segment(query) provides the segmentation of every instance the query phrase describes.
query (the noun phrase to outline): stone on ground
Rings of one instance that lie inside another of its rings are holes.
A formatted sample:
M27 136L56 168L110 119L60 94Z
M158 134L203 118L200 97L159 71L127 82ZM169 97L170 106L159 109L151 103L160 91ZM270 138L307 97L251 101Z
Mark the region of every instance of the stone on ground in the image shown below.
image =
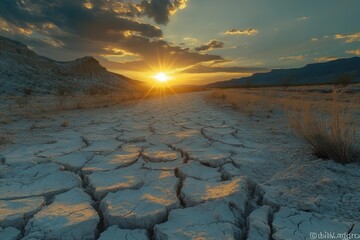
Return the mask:
M81 185L81 181L78 176L71 172L63 171L63 167L53 163L47 163L43 164L39 164L25 169L20 169L14 168L11 177L4 179L0 179L0 199L6 199L4 200L23 198L35 196L45 196L47 197L64 192L70 189Z
M107 139L105 140L96 140L91 142L89 146L83 149L83 151L96 152L107 152L119 150L119 148L121 144L121 142L115 139Z
M142 154L145 159L150 162L167 162L174 161L180 159L181 159L181 154L172 150L164 145L165 146L155 146L148 148L146 148Z
M100 202L100 208L102 212L107 226L116 225L122 228L137 229L135 228L150 229L156 224L166 221L168 212L172 209L180 207L180 204L176 192L179 182L172 172L153 171L146 176L150 182L145 184L143 187L137 190L122 190L115 193L110 193Z
M326 232L331 233L333 232L338 233L347 233L351 228L352 224L339 222L335 220L327 219L319 215L317 215L307 212L300 211L292 209L286 207L282 207L279 212L274 214L273 224L272 224L274 233L271 237L276 240L297 239L307 239L310 237L310 233L322 233Z
M139 189L144 183L144 177L148 170L141 169L141 166L135 164L130 167L104 172L96 172L90 175L86 176L86 181L88 186L88 190L89 190L96 200L100 200L104 197L110 192L115 192L120 190L131 189Z
M178 168L178 171L180 178L184 179L187 177L193 178L199 180L203 180L207 181L210 180L217 181L221 181L221 174L218 170L217 168L212 168L204 166L204 165L197 161L191 161L184 165Z
M13 227L8 227L4 229L0 227L0 239L3 240L15 240L19 239L21 232L17 229Z
M243 177L237 178L230 181L218 182L214 182L197 180L192 178L187 178L184 182L183 187L181 191L181 195L187 207L188 206L194 206L208 201L215 200L219 200L231 203L235 205L241 212L241 213L245 213L246 207L249 197L249 185L247 179Z
M3 228L12 226L13 227L22 228L25 223L26 219L29 219L45 205L45 199L42 197L33 197L29 198L14 200L4 200L0 201L0 227L4 227Z
M215 240L222 239L240 239L242 235L242 231L239 227L239 222L233 213L234 209L230 209L229 204L221 201L213 201L193 207L182 209L175 209L170 212L167 222L155 226L155 240L165 240L170 239L174 240L197 239Z
M58 164L62 165L67 169L74 172L78 171L81 168L92 158L92 154L88 152L84 152L78 151L80 152L76 152L69 154L61 156L55 157L51 160Z
M191 159L199 161L204 164L208 165L211 167L218 167L228 162L231 162L229 158L231 155L230 153L223 150L217 149L210 146L199 149L197 148L193 150L190 150L189 153L191 157Z
M92 206L92 201L89 195L88 195L78 188L75 188L67 192L56 196L53 203L39 211L27 224L25 227L25 235L24 239L57 239L61 240L70 239L78 240L87 239L94 239L97 229L97 225L99 221L99 216Z
M146 230L142 229L136 229L132 230L126 229L121 229L117 226L112 226L102 233L101 234L99 240L119 240L123 239L130 240L149 240L148 234Z
M118 168L121 168L129 166L136 162L138 158L139 154L140 153L119 152L115 152L108 155L94 155L94 157L81 169L82 173L87 174L89 174L93 172L102 171L106 171Z
M269 221L272 210L269 206L262 206L251 213L247 220L248 222L248 234L247 239L250 240L266 240L270 239L271 230L269 225Z

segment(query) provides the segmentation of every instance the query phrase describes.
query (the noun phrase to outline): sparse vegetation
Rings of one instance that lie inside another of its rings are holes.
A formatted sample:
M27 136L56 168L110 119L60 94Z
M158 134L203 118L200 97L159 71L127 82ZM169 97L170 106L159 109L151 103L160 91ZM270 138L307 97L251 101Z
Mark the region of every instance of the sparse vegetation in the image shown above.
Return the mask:
M330 107L331 111L329 116L320 116L316 114L313 108L309 105L304 108L300 115L293 115L291 118L291 125L297 135L304 139L312 148L315 156L326 159L331 159L344 164L355 161L358 156L359 152L358 146L356 144L355 135L357 130L354 122L352 119L348 109L341 109L335 98Z
M7 138L4 136L0 136L0 145L5 145L7 142Z
M110 92L109 89L101 85L95 85L93 86L92 86L85 91L85 93L92 96L97 95L104 95L109 93Z
M217 90L213 92L208 96L209 100L214 102L217 104L230 106L232 108L241 111L249 116L253 116L258 111L259 107L268 109L268 113L272 113L273 109L273 104L271 99L265 97L260 94L252 94L246 90Z
M73 92L69 86L59 85L56 90L56 94L58 101L59 104L62 108L65 102L67 98L71 97L73 94Z
M264 120L271 118L275 110L280 110L285 122L286 116L290 116L290 125L295 133L311 146L314 155L326 159L330 159L343 164L352 162L360 157L357 135L358 128L357 123L354 119L354 113L360 103L360 98L356 97L358 95L350 95L340 89L335 88L329 91L322 91L322 89L308 88L298 88L294 87L285 89L278 88L268 89L238 89L216 90L211 93L208 97L209 100L223 106L229 106L249 116L255 116L263 117Z
M6 145L12 142L10 137L7 133L1 132L0 135L0 146ZM0 158L1 160L1 156L0 154Z
M351 84L354 78L354 76L349 74L345 74L341 76L340 76L335 83L335 86L347 87L350 83Z
M64 119L61 125L61 127L68 127L69 125L69 124L68 120Z
M25 97L17 97L15 100L17 106L22 109L26 107L28 105L29 101L29 99Z
M29 87L25 87L23 90L23 93L25 97L29 96L33 94L33 89Z

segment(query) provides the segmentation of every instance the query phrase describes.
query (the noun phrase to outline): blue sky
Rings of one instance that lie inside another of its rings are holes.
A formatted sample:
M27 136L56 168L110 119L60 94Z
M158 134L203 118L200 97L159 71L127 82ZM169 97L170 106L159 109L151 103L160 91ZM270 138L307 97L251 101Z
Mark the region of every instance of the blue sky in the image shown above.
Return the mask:
M0 35L22 41L40 54L60 60L69 60L91 54L109 69L140 80L151 81L151 76L160 71L166 72L172 78L174 83L198 84L240 77L274 68L283 68L300 67L310 63L360 55L360 0L293 0L289 1L281 0L140 0L136 1L104 0L87 0L81 1L61 0L57 1L33 0L1 0L0 5Z
M341 1L331 0L297 1L274 0L270 1L258 0L228 0L222 1L212 0L202 1L189 1L188 7L177 14L169 24L164 28L165 38L177 42L186 37L191 37L203 42L215 39L225 42L225 49L212 50L212 52L236 60L240 63L258 65L271 68L288 67L297 67L327 57L351 57L344 51L358 49L360 45L360 41L355 41L351 43L334 39L335 34L349 35L360 32L360 1ZM236 36L222 35L225 31L232 28L239 29L254 28L259 32L251 37L242 35ZM287 58L286 57L301 55L303 58Z

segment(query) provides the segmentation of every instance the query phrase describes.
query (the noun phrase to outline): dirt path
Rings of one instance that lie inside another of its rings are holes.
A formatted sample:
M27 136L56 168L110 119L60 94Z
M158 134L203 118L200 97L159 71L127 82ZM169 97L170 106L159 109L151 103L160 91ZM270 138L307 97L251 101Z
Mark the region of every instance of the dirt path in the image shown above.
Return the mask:
M316 239L310 234L320 234L325 231L337 233L360 233L360 169L358 164L344 166L339 164L310 157L306 147L292 135L282 114L275 111L270 118L259 116L248 116L225 109L219 109L204 100L204 92L147 100L131 107L122 108L116 107L92 110L80 110L63 113L35 123L22 120L3 126L4 130L14 131L16 143L8 146L2 152L4 159L0 167L0 239L50 239L102 239L212 239ZM69 126L62 126L65 118Z

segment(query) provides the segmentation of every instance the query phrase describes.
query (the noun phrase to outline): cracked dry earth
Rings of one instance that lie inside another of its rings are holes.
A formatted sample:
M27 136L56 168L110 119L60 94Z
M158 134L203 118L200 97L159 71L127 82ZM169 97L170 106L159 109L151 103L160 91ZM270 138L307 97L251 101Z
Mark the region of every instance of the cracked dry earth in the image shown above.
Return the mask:
M312 158L304 145L292 135L286 124L286 119L280 112L274 111L273 116L266 119L260 116L251 117L209 104L204 99L205 93L194 93L147 100L134 106L70 111L44 119L34 125L30 121L21 119L4 127L15 132L16 143L5 147L2 152L0 183L0 239L105 239L156 239L160 240L171 239L310 239L310 232L360 233L360 213L359 164L344 165ZM67 118L69 126L61 127L62 118Z

